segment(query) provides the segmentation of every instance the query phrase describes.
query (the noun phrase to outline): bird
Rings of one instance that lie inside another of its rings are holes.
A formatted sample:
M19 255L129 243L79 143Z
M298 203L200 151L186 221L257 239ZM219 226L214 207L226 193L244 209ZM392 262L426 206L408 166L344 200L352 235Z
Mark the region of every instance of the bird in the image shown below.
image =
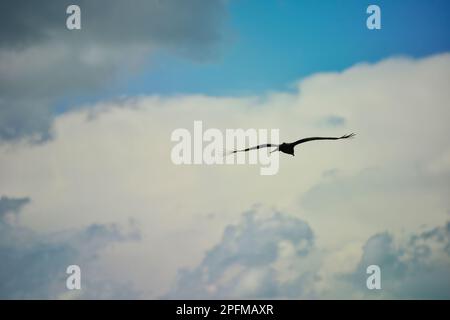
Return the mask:
M272 150L270 153L276 152L277 151L285 153L290 155L295 156L294 148L298 145L306 142L318 140L335 140L352 138L356 135L353 133L350 134L341 136L342 137L311 137L300 139L294 142L289 143L275 144L263 144L256 146L240 150L234 150L228 154L233 154L239 152L246 152L251 150L255 150L263 148L270 148L274 147L277 149Z

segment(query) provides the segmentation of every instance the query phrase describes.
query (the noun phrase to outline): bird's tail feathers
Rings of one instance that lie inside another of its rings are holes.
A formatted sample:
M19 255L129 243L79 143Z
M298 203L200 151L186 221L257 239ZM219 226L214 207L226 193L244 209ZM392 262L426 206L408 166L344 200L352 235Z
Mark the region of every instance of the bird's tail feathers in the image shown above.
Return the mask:
M357 134L354 133L350 133L352 134L348 134L340 137L340 139L345 139L352 138Z

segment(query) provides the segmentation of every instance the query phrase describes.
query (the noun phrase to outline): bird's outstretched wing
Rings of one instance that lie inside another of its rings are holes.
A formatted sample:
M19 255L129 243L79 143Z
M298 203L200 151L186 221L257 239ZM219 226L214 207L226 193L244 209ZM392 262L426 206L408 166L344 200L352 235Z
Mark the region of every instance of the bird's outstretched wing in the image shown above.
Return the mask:
M246 152L251 150L255 150L263 148L277 147L280 145L276 144L262 144L260 145L240 150L236 150L229 152L229 154L233 154L239 152Z
M299 144L311 141L318 140L334 140L351 138L355 136L354 132L350 134L339 137L313 137L305 138L298 140L293 143L291 143L295 146Z

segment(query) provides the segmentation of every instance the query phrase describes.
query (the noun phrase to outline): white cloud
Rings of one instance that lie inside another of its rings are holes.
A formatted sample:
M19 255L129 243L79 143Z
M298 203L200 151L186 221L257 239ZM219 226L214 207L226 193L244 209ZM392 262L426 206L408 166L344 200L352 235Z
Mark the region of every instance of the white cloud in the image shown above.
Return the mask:
M340 73L328 73L315 75L300 82L297 91L292 93L273 93L256 97L212 97L208 96L138 97L101 103L58 116L54 127L55 139L42 145L5 144L0 147L0 194L18 194L30 197L33 203L24 208L21 223L38 231L56 231L98 223L126 223L130 217L135 219L142 230L141 243L120 244L102 253L102 258L109 267L102 271L112 277L121 277L132 282L147 297L159 297L170 289L179 268L197 266L206 251L219 241L224 227L239 220L240 213L256 204L280 210L308 222L316 235L317 247L342 257L349 256L356 262L357 248L362 246L370 235L387 230L392 233L415 230L423 224L434 226L442 225L449 217L449 174L438 174L428 168L450 148L448 124L450 93L450 54L442 54L419 60L403 58L389 59L373 65L361 64ZM280 140L288 141L311 135L338 135L355 132L357 138L347 141L310 143L298 147L295 158L281 156L279 173L274 176L260 176L258 166L174 166L170 160L170 133L177 128L191 128L194 120L202 120L205 127L228 128L280 128ZM339 125L324 126L324 119L343 119ZM251 272L246 279L249 284L261 274ZM348 270L351 266L339 265L334 270Z

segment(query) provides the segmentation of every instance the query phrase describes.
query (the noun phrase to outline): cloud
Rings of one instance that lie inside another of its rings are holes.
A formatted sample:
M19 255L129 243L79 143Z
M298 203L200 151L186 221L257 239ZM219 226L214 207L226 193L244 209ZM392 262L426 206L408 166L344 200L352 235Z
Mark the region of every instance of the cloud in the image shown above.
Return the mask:
M206 252L200 264L191 269L181 269L173 287L164 298L175 299L239 299L284 299L288 298L299 299L323 298L342 299L360 298L373 299L448 299L450 295L450 223L408 236L406 241L395 241L394 236L387 232L376 234L370 237L365 244L358 262L352 271L325 273L331 271L325 264L330 262L330 252L314 245L314 233L305 221L280 213L274 213L267 218L256 210L244 214L239 224L227 226L219 243ZM377 265L381 268L382 290L369 290L366 286L366 281L369 276L365 271L369 265Z
M414 165L406 159L404 164L378 165L374 167L366 168L353 175L334 174L325 178L299 197L299 202L304 210L319 217L326 217L331 212L339 212L339 216L327 217L331 226L338 219L346 219L358 226L369 224L380 230L390 221L391 227L401 221L410 229L432 221L441 223L445 221L450 204L445 194L450 192L449 174L430 175L425 168L425 162L421 170L414 170ZM423 212L428 212L426 220L423 216ZM422 201L410 200L422 198ZM341 199L352 199L347 202ZM434 210L430 209L438 203ZM327 201L323 201L326 194ZM400 225L396 231L400 231ZM415 205L411 206L412 201ZM378 218L382 215L383 219Z
M296 297L310 294L305 289L309 282L313 282L316 275L311 259L314 240L314 235L308 224L301 220L281 213L275 213L268 217L260 218L254 210L244 214L239 224L227 226L224 231L221 241L211 249L207 251L201 263L192 270L181 270L174 288L168 293L167 298L197 299L212 298L281 298Z
M0 217L3 217L6 213L10 212L17 213L22 207L28 203L29 203L30 199L28 197L18 198L11 198L6 196L2 196L0 199Z
M450 221L445 224L416 234L410 235L406 241L396 243L392 235L388 233L375 234L366 242L361 260L353 273L343 277L353 285L354 291L361 292L362 297L371 298L418 299L450 299ZM381 269L382 289L370 291L365 288L366 268L370 265L378 265Z
M186 46L186 50L201 51L200 48L194 48L195 45L202 46L207 49L209 44L214 44L221 36L220 27L224 17L225 1L212 1L190 0L186 1L168 0L164 1L156 0L136 0L132 6L117 0L111 1L98 1L94 2L86 0L53 2L43 0L38 8L31 0L18 0L14 5L10 3L2 3L0 8L5 15L1 22L0 41L0 47L13 48L21 48L52 41L56 39L63 40L87 41L125 45L138 42L147 42L169 47L181 47ZM70 33L66 28L66 8L72 4L76 4L81 8L82 20L82 32Z
M124 233L115 224L107 225L95 224L81 230L69 230L55 234L39 234L13 221L9 221L2 213L11 212L17 215L21 207L28 202L28 198L15 199L2 197L0 201L1 214L0 219L0 258L2 262L0 269L0 299L52 299L68 297L88 299L119 298L138 296L126 283L102 278L100 273L95 270L97 257L100 251L116 242L126 241L137 239L139 235L138 230L133 230L129 233ZM67 267L73 264L80 265L82 273L82 291L68 291L65 286L67 276L65 272Z
M226 14L225 2L221 0L205 1L194 0L184 1L135 0L131 6L119 0L109 1L40 1L39 6L29 0L20 0L13 3L3 2L0 6L3 17L0 22L0 140L15 141L24 138L33 142L45 141L51 137L51 127L57 102L79 94L88 94L112 84L117 80L119 74L123 77L129 76L148 64L150 55L156 51L163 50L202 62L215 56L218 44L222 38L222 27ZM71 4L78 4L81 9L82 29L75 31L66 30L66 8Z
M257 203L271 211L280 211L291 218L305 221L314 232L314 248L304 261L324 261L316 267L319 277L303 292L309 297L335 296L334 287L339 287L343 297L363 296L351 281L338 280L334 275L354 273L363 253L363 246L372 235L386 233L396 239L400 234L415 233L424 223L431 229L447 223L449 210L449 182L445 160L450 149L448 127L450 92L450 54L441 54L421 59L393 58L374 64L359 64L342 72L317 74L298 82L298 91L269 93L259 96L237 97L219 97L200 95L182 95L169 97L149 96L131 97L82 106L56 117L54 124L54 139L44 144L5 143L0 146L0 194L27 195L33 200L21 209L20 224L41 234L51 234L66 230L83 230L93 224L107 225L111 222L125 226L131 216L139 225L141 241L120 243L101 250L98 260L103 276L127 281L146 298L160 297L172 289L179 270L194 270L201 264L206 252L222 241L221 236L226 226L247 226L240 219L240 214ZM269 177L260 176L258 166L175 166L170 159L172 131L179 128L192 130L193 120L203 120L204 128L253 128L280 129L280 140L292 141L304 136L358 134L353 140L310 143L298 147L295 158L281 156L279 174ZM255 279L268 279L263 296L273 294L273 272L263 268L252 268L246 281L249 296ZM319 121L331 115L345 118L343 126L322 126ZM274 283L280 294L290 297L300 293L283 288ZM220 295L233 291L222 285ZM226 274L236 272L234 265ZM276 277L289 272L275 272Z

